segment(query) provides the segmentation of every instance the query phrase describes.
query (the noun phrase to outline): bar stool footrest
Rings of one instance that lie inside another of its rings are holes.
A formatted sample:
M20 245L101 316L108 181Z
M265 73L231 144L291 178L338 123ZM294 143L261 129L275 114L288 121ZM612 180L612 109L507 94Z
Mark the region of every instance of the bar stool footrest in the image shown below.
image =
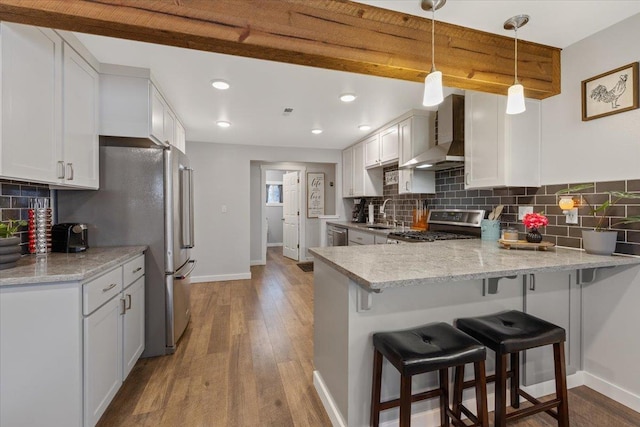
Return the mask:
M435 389L416 394L411 396L411 404L416 402L441 396L442 394L440 389ZM385 410L397 407L399 407L400 403L400 398L395 399L383 402L380 403L380 411Z

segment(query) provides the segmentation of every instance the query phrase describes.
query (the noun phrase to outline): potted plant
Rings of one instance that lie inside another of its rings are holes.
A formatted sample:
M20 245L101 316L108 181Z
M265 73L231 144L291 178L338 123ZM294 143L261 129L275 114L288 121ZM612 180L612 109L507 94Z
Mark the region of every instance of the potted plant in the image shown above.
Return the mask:
M604 202L600 205L592 205L584 195L581 195L582 199L586 202L590 209L590 214L597 218L596 224L593 230L582 230L583 242L583 247L587 253L602 255L611 255L615 250L618 232L610 230L606 221L608 216L609 209L614 206L623 199L640 199L640 193L635 193L615 191L606 191L605 193L609 195L609 199ZM555 195L574 193L578 193L583 190L593 188L594 184L582 184L558 191ZM628 216L610 225L612 226L640 222L640 216Z
M26 226L27 222L23 220L15 221L10 220L6 223L0 223L0 270L2 270L15 267L17 261L21 256L20 241L20 237L14 235L16 234L22 226Z
M548 218L540 213L528 213L524 215L523 220L524 225L528 230L526 237L527 242L532 243L540 243L542 240L542 236L539 232L538 229L544 226L548 225Z

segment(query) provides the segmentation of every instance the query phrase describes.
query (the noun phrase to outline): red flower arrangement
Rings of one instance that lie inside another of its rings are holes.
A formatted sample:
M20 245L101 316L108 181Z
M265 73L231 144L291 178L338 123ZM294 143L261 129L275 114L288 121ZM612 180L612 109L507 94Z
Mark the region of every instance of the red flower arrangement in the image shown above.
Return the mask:
M548 225L548 218L542 214L536 213L526 213L523 218L523 224L529 229L536 229Z

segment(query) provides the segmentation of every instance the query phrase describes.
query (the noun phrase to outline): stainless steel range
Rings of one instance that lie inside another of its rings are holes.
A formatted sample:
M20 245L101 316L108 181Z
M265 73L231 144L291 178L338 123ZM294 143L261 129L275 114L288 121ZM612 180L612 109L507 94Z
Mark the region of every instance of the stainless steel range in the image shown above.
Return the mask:
M419 231L415 230L404 232L393 232L388 234L387 239L387 243L428 242L432 242L438 240L450 240L479 238L481 233L481 222L485 215L485 210L434 209L430 211L428 217L429 231Z

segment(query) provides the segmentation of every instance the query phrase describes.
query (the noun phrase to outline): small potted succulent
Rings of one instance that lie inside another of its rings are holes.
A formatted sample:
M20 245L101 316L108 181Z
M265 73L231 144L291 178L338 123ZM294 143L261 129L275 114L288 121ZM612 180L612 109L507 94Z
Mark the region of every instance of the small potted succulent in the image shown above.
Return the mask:
M528 230L526 237L527 242L532 243L540 243L543 237L538 230L541 227L548 225L548 218L540 213L528 213L524 215L523 220L524 225Z
M15 267L17 261L21 256L20 242L21 238L15 235L21 227L26 226L27 222L23 220L15 221L10 220L6 223L0 223L0 270L2 270Z
M600 206L591 204L585 196L580 194L581 198L586 202L590 209L590 214L597 218L596 224L593 230L582 230L583 243L583 247L587 253L601 255L610 255L615 251L618 232L610 230L607 221L609 209L622 200L627 199L640 199L640 193L635 193L616 191L606 191L605 193L609 195L609 199L603 202ZM558 191L556 195L575 193L579 193L584 190L594 188L594 184L582 184ZM610 225L613 226L640 222L640 215L634 216L627 216Z

